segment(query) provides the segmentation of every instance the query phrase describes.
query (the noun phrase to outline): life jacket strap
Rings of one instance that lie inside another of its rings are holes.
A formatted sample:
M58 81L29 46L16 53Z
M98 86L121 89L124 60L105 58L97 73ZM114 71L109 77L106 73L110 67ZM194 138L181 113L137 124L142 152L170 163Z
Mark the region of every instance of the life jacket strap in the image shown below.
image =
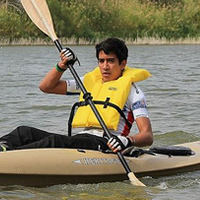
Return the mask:
M101 105L105 106L102 108L107 108L109 106L117 110L120 115L125 121L125 122L130 130L132 126L132 125L127 119L124 114L124 113L121 109L121 108L114 104L110 102L109 103L110 98L106 98L106 100L105 101L101 101L95 100L93 101L95 105ZM82 101L74 103L74 104L71 109L70 116L69 114L68 127L68 136L71 136L72 122L73 120L76 107L85 106L87 106L89 104L86 98L86 101Z

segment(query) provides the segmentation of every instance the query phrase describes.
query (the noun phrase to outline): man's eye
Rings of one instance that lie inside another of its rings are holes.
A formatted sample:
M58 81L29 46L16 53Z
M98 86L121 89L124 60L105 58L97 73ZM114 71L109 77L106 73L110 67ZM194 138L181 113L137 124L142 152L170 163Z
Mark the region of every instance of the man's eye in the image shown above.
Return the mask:
M99 59L99 63L104 63L104 59Z
M109 63L114 63L115 61L115 59L113 58L109 58L111 59L99 59L99 63L104 63L105 61Z
M108 62L113 63L114 63L115 59L108 59Z

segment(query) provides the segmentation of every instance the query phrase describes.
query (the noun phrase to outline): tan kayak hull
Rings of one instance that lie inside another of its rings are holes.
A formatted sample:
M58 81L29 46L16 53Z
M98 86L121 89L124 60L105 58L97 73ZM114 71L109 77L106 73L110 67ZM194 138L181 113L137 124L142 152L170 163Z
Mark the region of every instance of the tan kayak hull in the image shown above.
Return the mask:
M0 152L0 177L1 185L9 185L14 184L34 186L41 186L58 184L69 183L93 183L107 181L115 181L126 180L127 178L123 167L115 154L107 154L96 151L86 150L80 151L76 149L64 149L53 148L49 149L33 149L2 152ZM143 176L153 176L168 175L181 172L196 170L200 169L200 141L182 144L180 146L190 147L196 154L189 156L171 156L156 154L156 156L145 154L137 158L129 157L125 157L131 169L138 177Z

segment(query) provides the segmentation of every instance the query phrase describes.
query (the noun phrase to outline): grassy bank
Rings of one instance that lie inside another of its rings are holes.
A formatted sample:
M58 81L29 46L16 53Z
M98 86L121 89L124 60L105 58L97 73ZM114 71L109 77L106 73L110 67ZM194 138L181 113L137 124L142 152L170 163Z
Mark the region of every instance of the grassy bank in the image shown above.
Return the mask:
M147 37L143 38L131 39L126 38L125 40L127 45L176 45L174 44L178 45L182 44L186 45L191 44L200 45L200 38L188 38L172 40L168 40L165 38L156 38ZM24 45L22 46L35 45L33 46L47 45L51 46L55 44L50 40L48 40L40 38L34 39L21 38L19 39L12 39L14 40L4 39L0 40L0 46L17 46ZM101 40L90 41L80 37L78 43L76 38L59 38L59 40L61 43L61 44L65 46L70 45L94 45L94 44L99 42Z
M47 0L50 8L55 26L56 32L59 38L69 38L67 39L63 39L63 43L74 44L92 44L106 37L119 37L132 44L144 44L173 43L177 44L184 43L192 43L199 44L200 32L200 5L199 0L142 0L81 0ZM27 16L22 7L18 4L17 9L13 7L6 7L1 3L0 12L0 43L8 45L11 44L51 44L51 42L30 20Z

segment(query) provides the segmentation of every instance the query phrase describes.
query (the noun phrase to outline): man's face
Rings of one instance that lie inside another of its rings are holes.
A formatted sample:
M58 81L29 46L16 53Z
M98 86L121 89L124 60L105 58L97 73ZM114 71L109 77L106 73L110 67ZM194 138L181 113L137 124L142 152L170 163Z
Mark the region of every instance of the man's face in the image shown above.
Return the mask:
M121 65L120 63L119 65L119 61L116 55L112 53L109 53L108 55L103 52L105 51L100 51L99 54L99 59L98 61L100 70L102 75L102 79L104 83L105 82L112 81L118 79L122 74L123 70L126 65L126 60L122 61Z

